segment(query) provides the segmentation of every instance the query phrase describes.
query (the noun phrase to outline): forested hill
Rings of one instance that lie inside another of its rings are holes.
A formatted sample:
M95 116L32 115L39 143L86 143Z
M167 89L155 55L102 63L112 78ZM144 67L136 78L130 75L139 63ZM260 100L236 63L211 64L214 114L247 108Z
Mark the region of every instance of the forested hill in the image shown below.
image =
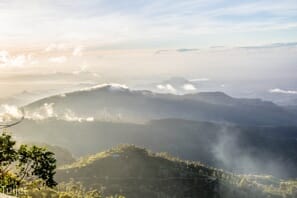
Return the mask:
M167 152L175 156L188 160L198 160L206 164L216 167L234 171L238 173L257 173L273 175L282 178L291 177L297 176L297 168L295 165L297 162L296 153L297 147L296 143L297 133L297 127L248 127L202 122L173 119L157 120L149 122L145 124L134 124L96 121L90 122L72 122L54 119L48 119L39 121L29 120L25 120L19 125L12 129L13 134L22 140L37 142L42 142L66 148L73 154L78 157L99 152L123 143L139 145L143 146L156 152Z
M213 198L221 197L222 198L251 198L283 198L281 197L291 198L296 197L297 193L293 190L297 187L293 181L282 181L269 176L249 176L237 175L220 170L208 167L200 163L184 161L171 157L164 153L153 153L145 149L130 145L124 145L90 156L83 158L72 164L59 169L56 176L57 181L67 181L73 179L82 183L85 187L99 189L104 189L104 195L121 194L130 198L136 198L141 197L145 198L160 197L190 197Z

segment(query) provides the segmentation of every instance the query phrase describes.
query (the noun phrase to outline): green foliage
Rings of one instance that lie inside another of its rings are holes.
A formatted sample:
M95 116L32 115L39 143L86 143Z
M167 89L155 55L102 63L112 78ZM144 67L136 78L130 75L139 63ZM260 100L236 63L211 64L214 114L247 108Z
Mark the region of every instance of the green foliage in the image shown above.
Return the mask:
M56 163L58 168L59 167L68 164L74 163L76 160L71 152L64 148L59 146L46 144L47 143L34 142L26 141L22 143L28 145L32 146L34 145L36 146L45 148L49 151L55 154L55 157L57 161Z
M88 189L83 186L80 182L76 182L73 180L69 181L71 182L65 183L63 182L54 188L44 188L38 189L33 187L33 188L28 189L26 193L19 196L21 198L29 198L27 197L34 198L125 198L124 196L120 195L109 196L107 197L102 195L101 191L94 189Z
M1 187L10 188L16 188L14 187L19 186L20 182L16 176L8 172L9 173L3 174L1 174L0 179L0 185Z
M21 145L18 151L18 155L19 157L18 162L19 162L18 166L23 174L22 179L26 176L28 177L32 177L36 176L44 181L45 181L46 186L51 187L56 186L57 183L53 179L55 172L56 165L56 161L54 157L54 153L48 151L44 148L42 148L34 146L30 147L26 145Z
M18 148L15 147L16 142L12 140L12 138L8 133L4 133L0 135L0 182L1 186L5 188L12 187L18 187L25 183L31 183L36 181L36 179L41 179L43 182L43 184L49 187L53 187L57 185L57 184L54 180L55 171L56 167L56 161L54 157L54 153L48 151L44 148L33 146L22 145Z
M77 181L81 181L85 187L93 187L99 189L105 187L103 194L107 196L119 193L123 194L128 197L193 197L210 198L218 196L222 198L290 198L297 197L297 182L280 180L271 176L249 175L240 175L207 166L201 163L197 162L184 161L164 153L153 153L143 148L140 148L133 145L122 145L91 156L86 157L71 165L58 169L56 177L58 181L68 181L71 177Z
M17 158L17 151L14 149L15 141L13 141L11 136L5 133L0 136L0 159L1 167L6 166L10 164L16 160Z

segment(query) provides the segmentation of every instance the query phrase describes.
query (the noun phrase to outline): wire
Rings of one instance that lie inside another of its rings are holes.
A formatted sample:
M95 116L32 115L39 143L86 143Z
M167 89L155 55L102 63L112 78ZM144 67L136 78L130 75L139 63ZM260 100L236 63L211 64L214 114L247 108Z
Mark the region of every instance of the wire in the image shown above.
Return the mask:
M5 129L16 125L20 123L24 120L25 117L24 108L22 108L20 109L22 113L22 117L18 120L13 122L7 123L0 123L0 129Z

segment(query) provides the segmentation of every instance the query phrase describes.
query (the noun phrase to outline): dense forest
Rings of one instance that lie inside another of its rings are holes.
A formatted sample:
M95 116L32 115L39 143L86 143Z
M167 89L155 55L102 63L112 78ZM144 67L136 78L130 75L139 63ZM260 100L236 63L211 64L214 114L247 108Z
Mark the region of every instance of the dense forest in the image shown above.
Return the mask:
M62 163L57 167L56 174L54 178L58 182L58 186L47 186L37 182L33 183L24 183L20 186L23 191L17 196L22 197L31 197L35 198L44 197L57 197L62 198L74 197L81 198L86 197L90 198L113 197L129 197L133 198L142 197L173 197L232 198L293 198L297 196L297 181L291 180L283 180L267 175L240 175L207 166L199 162L181 160L166 153L154 153L146 149L132 145L121 145L111 149L92 155L81 158L71 164ZM60 152L65 153L65 149L56 149L57 154Z
M82 158L73 164L64 166L58 169L56 177L57 181L65 181L70 180L79 181L85 186L95 189L103 189L106 196L120 193L128 197L197 197L208 198L217 197L226 198L271 197L280 198L285 197L297 197L297 181L281 180L271 176L257 175L237 175L223 170L212 168L198 162L180 160L165 153L153 153L143 148L137 147L133 145L122 145L97 154Z

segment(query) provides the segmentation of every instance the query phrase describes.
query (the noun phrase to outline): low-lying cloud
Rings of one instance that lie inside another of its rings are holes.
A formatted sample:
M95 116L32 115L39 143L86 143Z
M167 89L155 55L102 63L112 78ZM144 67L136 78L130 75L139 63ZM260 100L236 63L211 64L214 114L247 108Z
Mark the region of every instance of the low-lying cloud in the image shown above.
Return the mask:
M0 122L10 122L16 119L19 119L23 117L23 113L18 107L11 105L4 104L0 106Z
M167 92L175 93L176 91L176 89L170 84L166 84L162 85L164 84L160 84L156 86L157 88L158 89L162 91Z
M82 46L78 46L74 48L72 54L74 56L82 56L83 48Z
M91 122L95 120L94 117L89 116L83 117L78 116L77 114L70 109L66 109L66 111L62 113L57 113L54 108L55 103L54 105L54 103L47 104L49 103L44 103L44 104L37 109L38 110L30 111L26 111L26 115L25 116L26 119L39 120L43 120L51 118L61 119L62 120L74 122L85 122L83 121ZM67 96L62 96L65 97Z
M195 48L182 48L175 50L178 52L194 52L201 51L199 49Z
M260 49L267 49L274 48L289 47L297 47L297 42L289 42L285 43L273 43L265 45L251 46L242 46L237 48L244 49L249 49L247 50L251 49L249 50L257 49L255 50Z
M127 90L129 89L129 87L123 84L111 83L107 83L109 84L101 84L90 87L84 88L79 90L82 91L90 91L103 88L107 88L112 91L116 91Z
M184 90L187 91L195 91L198 89L192 84L184 84L183 87Z
M191 79L188 81L193 82L203 82L211 80L208 78L194 78L196 79Z
M289 94L297 94L297 90L287 90L276 88L274 89L270 89L269 92L272 93Z
M23 116L24 111L19 110L21 109L16 106L10 105L5 104L0 106L0 122L10 122L14 120L22 118L24 116L26 120L27 119L32 120L42 120L54 118L56 119L63 120L71 122L91 122L95 121L95 118L91 116L79 116L74 112L70 109L68 109L64 112L62 113L58 113L54 108L55 103L45 103L38 108L32 111L33 110L27 110Z
M33 60L33 56L30 54L26 54L12 55L7 51L6 50L2 50L1 52L0 50L0 68L3 67L3 68L8 67L6 68L13 67L21 67L25 66L25 64L33 65L34 64L38 61L37 60Z
M36 110L32 112L30 111L26 111L25 117L28 119L39 120L43 120L49 118L54 118L58 117L54 110L54 103L49 103L51 104L45 103Z
M45 48L46 53L47 52L58 51L65 50L67 49L65 44L61 43L57 44L58 43L53 43L49 45Z
M60 56L58 57L52 57L48 59L49 61L49 62L61 64L66 62L68 60L66 56Z
M260 147L256 149L251 145L247 147L248 143L245 143L246 140L244 136L241 135L242 132L237 129L232 129L228 127L222 127L216 141L212 146L211 151L218 164L217 167L224 167L229 170L234 171L240 173L252 173L250 174L268 173L280 176L289 175L285 164L278 160L274 160L278 157L273 155L275 154L261 149Z
M68 108L63 116L63 119L70 122L85 122L83 121L89 122L93 122L95 120L94 117L80 117L75 114L72 110L69 109Z

